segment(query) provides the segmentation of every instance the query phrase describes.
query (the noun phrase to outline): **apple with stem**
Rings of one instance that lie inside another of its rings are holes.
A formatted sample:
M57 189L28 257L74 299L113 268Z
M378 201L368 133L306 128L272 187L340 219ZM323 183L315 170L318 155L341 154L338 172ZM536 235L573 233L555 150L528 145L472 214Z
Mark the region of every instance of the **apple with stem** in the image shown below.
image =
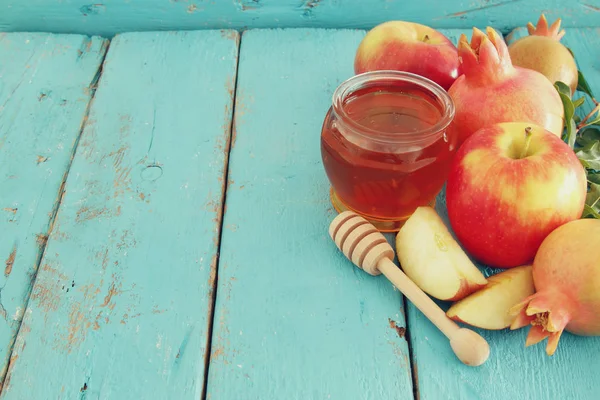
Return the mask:
M535 292L531 265L525 265L505 270L487 278L488 283L485 287L454 303L446 313L448 317L456 321L480 328L491 330L498 330L508 328L515 318L509 313L512 307L524 300Z
M483 287L487 284L487 280L465 253L450 233L447 227L433 208L428 206L423 206L416 209L414 213L409 217L397 234L395 241L397 255L401 268L410 279L426 293L440 300L458 300Z
M394 70L408 72L423 76L437 83L447 91L460 74L458 55L456 46L441 32L425 25L404 21L388 21L376 26L369 31L360 43L355 56L354 69L356 74L377 70Z
M561 225L581 217L587 193L587 180L584 168L572 149L558 137L542 127L525 122L506 122L488 126L477 131L459 148L451 164L446 187L446 202L450 224L463 248L478 261L492 267L509 268L531 263L541 243L548 234Z

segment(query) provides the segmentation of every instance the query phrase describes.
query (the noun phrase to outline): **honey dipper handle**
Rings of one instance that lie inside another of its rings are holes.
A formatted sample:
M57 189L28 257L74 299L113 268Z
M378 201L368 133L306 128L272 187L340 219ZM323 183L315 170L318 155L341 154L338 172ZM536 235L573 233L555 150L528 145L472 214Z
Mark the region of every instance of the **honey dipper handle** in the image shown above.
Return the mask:
M435 325L440 329L445 336L451 339L456 332L461 328L458 325L448 318L442 309L409 278L405 275L403 271L399 268L388 258L382 258L379 262L377 266L380 272L386 276L388 280L392 283Z
M426 294L409 278L387 257L383 257L377 264L377 268L391 282L450 340L450 344L455 354L464 364L472 366L478 366L484 363L488 359L490 352L489 346L486 340L475 332L469 329L460 327L446 316L445 314L430 297Z

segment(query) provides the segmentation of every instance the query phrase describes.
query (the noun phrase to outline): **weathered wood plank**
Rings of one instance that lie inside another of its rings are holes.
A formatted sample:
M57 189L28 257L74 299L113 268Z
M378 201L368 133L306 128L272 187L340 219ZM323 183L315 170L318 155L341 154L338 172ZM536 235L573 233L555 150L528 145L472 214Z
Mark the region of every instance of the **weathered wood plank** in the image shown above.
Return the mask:
M600 28L590 28L572 29L566 28L566 34L561 41L572 50L574 54L578 68L584 75L592 90L596 100L600 101ZM582 118L586 116L596 105L586 96L585 103L575 112ZM576 99L584 94L578 93L572 98Z
M493 25L504 31L537 19L543 11L550 18L562 17L566 26L600 26L600 0L571 1L567 0L423 0L419 1L387 0L247 0L216 1L196 0L149 0L143 1L117 0L69 0L29 0L25 1L14 1L2 10L0 17L0 31L28 30L62 32L75 32L110 36L120 32L147 30L217 28L323 27L330 28L369 28L379 23L392 19L409 20L440 28L469 28L474 25Z
M72 156L88 107L96 74L104 57L108 41L95 37L91 38L77 35L60 35L17 33L13 34L0 34L0 262L0 371L0 383L4 379L15 336L18 331L43 249L50 222L54 217L64 178L70 165Z
M404 330L402 298L383 277L372 277L359 270L343 257L328 237L328 225L335 214L328 200L328 182L322 166L319 146L321 125L336 85L353 74L353 56L364 31L300 30L252 31L245 33L242 39L234 121L236 137L231 154L225 218L221 251L208 386L210 399L262 399L355 398L372 399L412 397L410 365Z
M239 39L237 32L134 33L118 36L112 41L98 89L65 188L64 196L16 343L2 398L137 398L199 399L203 388L206 347L219 233L224 174L230 128Z
M418 388L421 400L454 399L530 399L534 400L549 399L596 399L600 388L596 375L600 368L598 353L600 338L590 338L578 337L567 333L563 334L557 353L549 358L545 353L545 342L529 348L524 347L528 329L493 331L476 329L490 344L491 354L487 363L480 367L475 368L464 366L456 359L448 345L447 339L424 317L414 307L408 306L408 331L412 345L413 367L418 378ZM600 81L598 73L598 61L600 57L600 35L598 30L569 29L568 42L576 53L592 85L600 91ZM445 205L445 198L443 192L439 197L436 207L449 227ZM480 265L487 275L494 271ZM445 310L449 303L438 302Z

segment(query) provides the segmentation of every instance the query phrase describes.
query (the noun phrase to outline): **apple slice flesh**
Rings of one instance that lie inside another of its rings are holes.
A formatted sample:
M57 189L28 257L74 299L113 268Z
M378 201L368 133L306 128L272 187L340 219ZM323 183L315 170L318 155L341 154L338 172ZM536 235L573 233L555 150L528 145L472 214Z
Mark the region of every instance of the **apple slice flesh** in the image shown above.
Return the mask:
M405 223L396 236L396 252L401 267L408 277L425 292L431 296L441 300L459 300L486 285L487 281L485 277L469 258L450 233L448 229L435 210L428 206L418 208Z
M448 317L456 321L461 322L477 327L490 330L497 330L509 327L515 317L509 314L509 309L535 292L532 274L532 268L529 264L513 268L487 278L489 283L484 288L453 304L446 313Z

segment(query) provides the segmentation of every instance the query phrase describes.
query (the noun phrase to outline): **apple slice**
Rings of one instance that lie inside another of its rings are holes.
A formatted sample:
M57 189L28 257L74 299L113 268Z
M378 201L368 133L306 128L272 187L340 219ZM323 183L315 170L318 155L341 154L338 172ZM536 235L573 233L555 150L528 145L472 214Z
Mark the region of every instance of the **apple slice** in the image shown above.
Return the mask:
M405 223L396 236L396 251L401 267L408 277L425 292L438 299L455 301L463 298L487 284L486 278L473 263L452 236L444 223L434 209L428 206L418 207Z
M453 304L448 310L446 314L451 319L484 329L497 330L509 327L515 317L509 314L510 308L524 300L535 292L532 275L532 268L529 264L510 269L489 277L486 287Z

